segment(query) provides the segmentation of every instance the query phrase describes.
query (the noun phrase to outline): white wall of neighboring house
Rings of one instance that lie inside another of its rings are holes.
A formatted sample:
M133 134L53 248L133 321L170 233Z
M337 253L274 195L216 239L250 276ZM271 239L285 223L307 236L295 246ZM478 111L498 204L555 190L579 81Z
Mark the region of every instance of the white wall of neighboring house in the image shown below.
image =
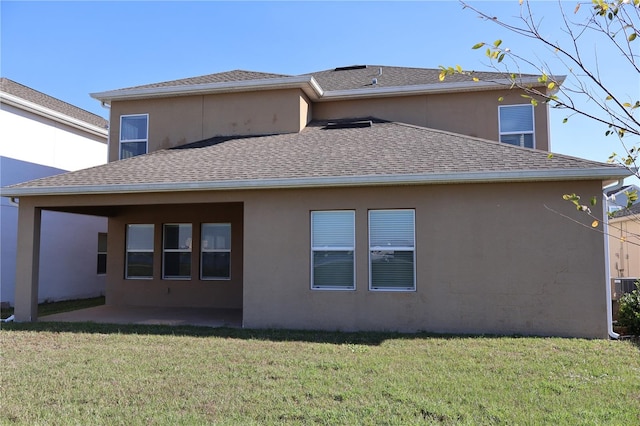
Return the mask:
M79 123L69 123L2 102L0 106L0 187L29 180L106 163L107 155L106 132L85 131ZM97 260L98 233L107 231L106 218L45 211L42 216L42 226L39 302L99 296L104 293L105 276L96 274ZM0 301L14 304L18 206L9 199L2 197L0 207Z

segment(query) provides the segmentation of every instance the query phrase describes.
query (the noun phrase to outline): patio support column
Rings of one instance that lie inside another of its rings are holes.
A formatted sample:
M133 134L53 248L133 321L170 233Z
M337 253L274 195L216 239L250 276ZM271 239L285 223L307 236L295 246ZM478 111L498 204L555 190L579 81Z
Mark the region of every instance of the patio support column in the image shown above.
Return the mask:
M16 322L31 322L37 320L40 242L41 224L41 209L30 204L26 199L22 199L19 205L17 243L15 297L15 308L14 313Z

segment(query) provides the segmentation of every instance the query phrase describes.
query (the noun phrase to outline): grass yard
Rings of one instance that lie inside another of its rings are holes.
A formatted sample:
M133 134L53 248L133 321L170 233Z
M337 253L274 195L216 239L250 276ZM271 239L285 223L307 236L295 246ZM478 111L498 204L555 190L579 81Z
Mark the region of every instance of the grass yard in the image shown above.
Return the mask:
M640 349L636 342L547 338L455 337L369 333L340 333L249 330L159 326L122 326L93 324L37 323L33 324L5 324L0 332L2 390L0 424L84 424L88 425L189 424L321 424L342 425L365 424L602 424L623 425L640 424Z

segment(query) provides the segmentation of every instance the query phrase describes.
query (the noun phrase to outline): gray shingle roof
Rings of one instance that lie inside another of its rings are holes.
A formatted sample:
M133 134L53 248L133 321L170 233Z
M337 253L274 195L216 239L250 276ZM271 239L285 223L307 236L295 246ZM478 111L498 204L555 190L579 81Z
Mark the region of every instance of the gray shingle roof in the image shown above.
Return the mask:
M353 69L334 69L310 73L304 75L312 75L323 89L328 91L339 90L346 90L373 87L372 79L377 78L376 87L391 87L433 84L441 83L439 79L440 69L434 69L386 66L380 65L368 65L363 68L358 67ZM473 81L471 77L464 75L457 74L446 77L446 83ZM504 76L498 73L481 72L477 74L486 80L503 80Z
M0 90L4 92L49 109L87 123L104 129L108 128L108 121L97 115L48 95L13 81L7 78L2 77L0 80Z
M640 202L637 202L628 208L624 208L620 210L613 212L612 215L613 218L617 218L629 216L640 216Z
M372 78L378 79L375 87L400 87L437 84L443 84L439 79L440 69L434 69L386 66L379 65L365 65L361 66L345 67L303 74L299 76L313 76L324 91L348 90L368 88L373 87ZM109 92L111 96L116 95L120 92L142 89L177 87L204 84L235 82L290 77L295 77L291 75L265 73L240 70L230 71L150 84L119 89ZM474 74L486 81L504 81L504 75L499 73L483 72L478 72ZM445 83L471 82L472 78L466 75L455 74L447 77ZM532 75L524 75L521 77L536 77Z
M193 77L180 79L137 86L120 89L121 90L156 88L167 87L184 86L202 84L219 83L252 80L258 80L274 78L291 77L290 75L277 74L239 70L230 71L217 73Z
M487 174L495 177L487 180L500 180L499 175L527 171L543 174L566 170L587 175L594 169L603 169L612 176L624 175L618 166L560 155L549 158L548 153L416 126L373 120L372 127L326 129L326 122L313 122L299 133L264 136L217 137L175 149L168 149L87 169L27 182L3 189L4 195L11 195L12 189L39 188L43 189L77 187L76 192L83 192L82 188L113 186L113 191L124 185L132 185L152 191L153 185L168 185L172 188L186 188L205 183L206 188L219 188L232 181L250 188L249 183L262 180L292 180L340 177L341 182L364 177L385 177L403 175L448 176L454 180L467 175Z

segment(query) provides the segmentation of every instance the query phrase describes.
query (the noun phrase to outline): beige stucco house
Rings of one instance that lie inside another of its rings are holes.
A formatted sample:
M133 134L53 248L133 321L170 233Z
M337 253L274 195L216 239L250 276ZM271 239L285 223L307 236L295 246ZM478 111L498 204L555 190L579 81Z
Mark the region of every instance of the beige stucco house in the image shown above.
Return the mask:
M632 291L635 287L636 280L640 279L640 203L635 203L629 207L614 211L608 220L609 224L609 243L610 275L612 279L612 297L615 301L626 292Z
M484 74L480 83L459 75L439 82L437 70L379 66L352 66L297 76L235 71L92 94L111 108L109 164L2 189L5 196L19 197L19 254L16 320L36 320L38 249L41 211L52 210L108 217L107 305L229 308L242 310L243 326L340 330L383 330L607 337L609 320L604 236L573 223L562 215L581 221L585 219L561 195L568 193L602 196L602 187L629 174L616 166L549 153L548 116L545 106L533 107L497 75ZM538 84L536 76L523 76L523 80Z

